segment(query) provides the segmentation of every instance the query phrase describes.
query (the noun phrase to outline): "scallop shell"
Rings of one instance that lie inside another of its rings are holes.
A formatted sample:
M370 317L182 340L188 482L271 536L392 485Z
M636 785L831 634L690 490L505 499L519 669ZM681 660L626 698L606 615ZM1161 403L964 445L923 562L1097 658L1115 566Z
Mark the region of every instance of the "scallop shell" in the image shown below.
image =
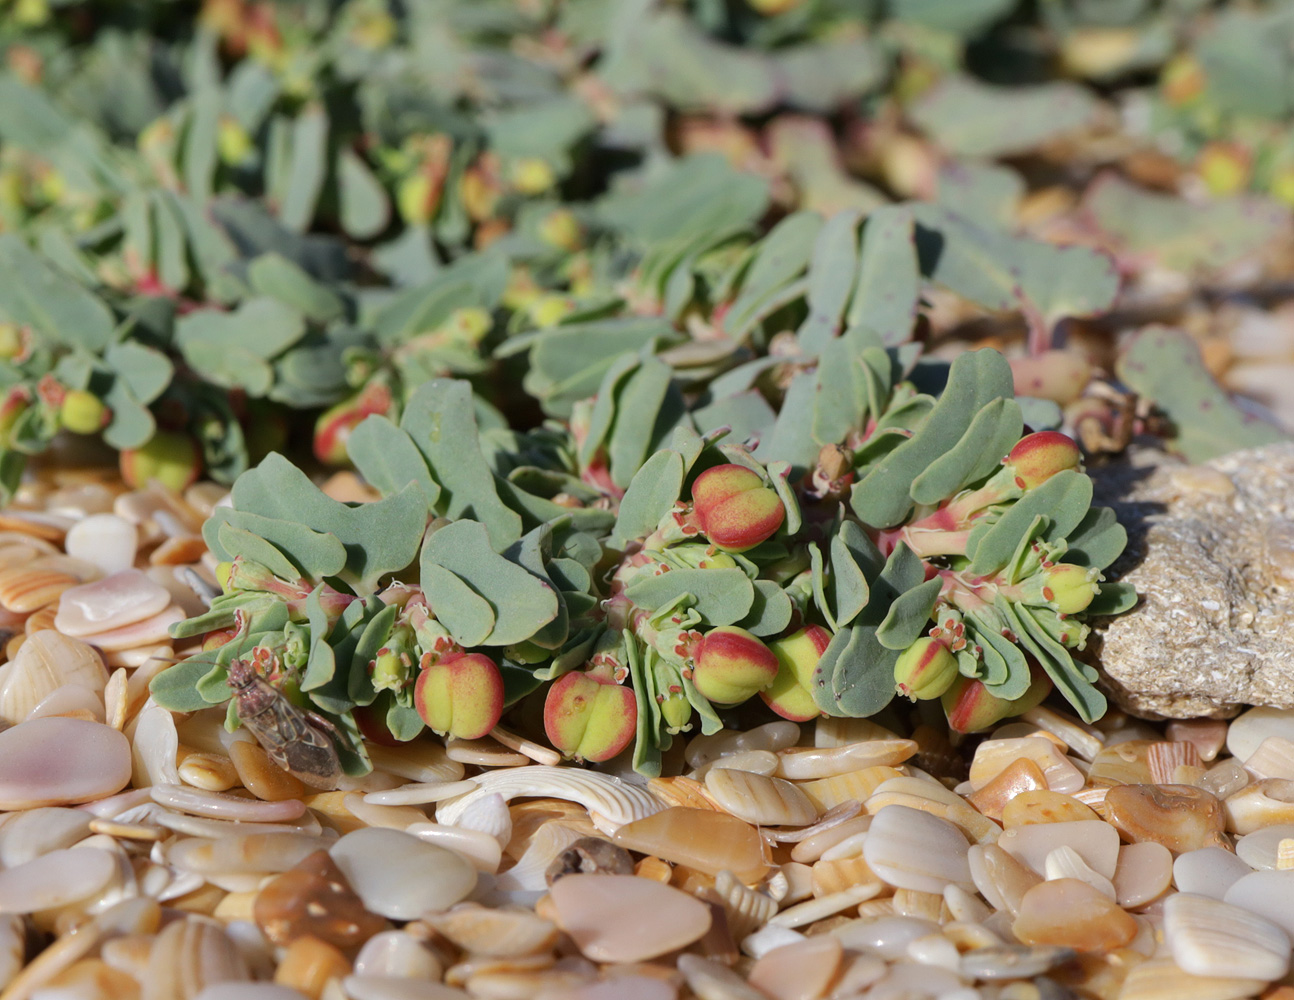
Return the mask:
M778 911L778 904L769 895L744 885L731 871L723 870L716 875L714 885L706 894L722 906L726 915L729 932L734 940L740 941L768 922Z
M702 783L692 778L684 776L650 778L647 786L650 792L668 806L675 807L695 808L722 811L718 805L708 796Z
M821 812L825 812L847 801L863 802L883 783L891 779L903 776L901 772L892 767L880 765L849 772L842 775L802 782L797 785Z
M534 954L549 951L558 941L558 930L554 924L527 910L485 908L477 904L468 903L458 905L443 913L429 914L422 919L456 946L472 954L494 957L509 957Z
M1245 769L1258 779L1271 778L1290 779L1294 778L1294 742L1278 736L1268 736L1244 762Z
M0 829L0 864L6 869L18 866L52 851L70 847L89 836L92 814L84 810L58 807L42 807L14 813Z
M140 1000L191 1000L206 987L215 983L250 980L250 973L238 948L217 923L195 917L189 917L170 924L154 939Z
M1202 762L1197 749L1192 743L1181 741L1159 741L1151 744L1147 751L1146 758L1152 781L1157 784L1176 784L1178 767L1202 767Z
M436 809L439 822L454 825L475 802L497 792L506 802L516 797L553 797L577 802L593 814L595 825L609 833L625 824L663 810L666 806L646 790L597 772L557 768L534 768L529 767L486 772L477 777L477 788L463 796L443 803Z
M491 793L471 803L459 816L455 825L461 828L483 832L495 838L499 843L501 848L506 847L511 839L513 827L511 814L502 796L496 793Z
M800 737L800 729L798 724L784 720L778 720L744 731L722 730L710 735L698 735L688 743L685 753L685 759L689 767L698 768L722 756L753 750L761 750L775 752L796 745Z
M547 888L546 871L556 857L580 839L596 832L586 823L582 822L577 824L567 820L550 820L539 827L530 838L528 846L515 865L497 876L495 884L500 891L541 891Z
M715 768L708 772L705 779L706 789L710 796L729 813L752 824L772 826L801 826L813 823L818 819L818 811L810 799L794 784L783 779L773 778L738 770Z
M880 881L861 855L861 853L850 857L832 860L819 860L812 865L812 887L814 897L821 897L873 882L879 885Z
M67 573L54 570L33 570L28 566L19 566L0 571L0 606L15 613L29 613L53 604L58 601L63 592L82 583L77 577Z

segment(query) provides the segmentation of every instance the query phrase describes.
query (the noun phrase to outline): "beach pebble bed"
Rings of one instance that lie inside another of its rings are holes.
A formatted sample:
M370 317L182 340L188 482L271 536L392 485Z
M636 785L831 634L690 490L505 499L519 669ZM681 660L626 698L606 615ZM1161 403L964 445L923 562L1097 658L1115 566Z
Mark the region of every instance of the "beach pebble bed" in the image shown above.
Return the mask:
M680 742L660 778L644 781L613 762L599 771L559 765L551 749L503 728L483 740L443 742L429 735L401 747L373 747L374 772L320 792L278 768L245 731L226 732L224 707L183 715L153 704L148 681L191 650L170 640L167 626L199 611L213 577L199 528L224 491L204 483L180 497L156 489L128 492L98 473L69 472L25 487L15 505L0 513L0 839L0 1000L685 1000L913 1000L1061 1000L1070 996L1122 1000L1294 1000L1294 710L1252 709L1231 722L1207 719L1148 724L1116 712L1092 727L1047 706L955 746L943 726L872 720L777 721Z

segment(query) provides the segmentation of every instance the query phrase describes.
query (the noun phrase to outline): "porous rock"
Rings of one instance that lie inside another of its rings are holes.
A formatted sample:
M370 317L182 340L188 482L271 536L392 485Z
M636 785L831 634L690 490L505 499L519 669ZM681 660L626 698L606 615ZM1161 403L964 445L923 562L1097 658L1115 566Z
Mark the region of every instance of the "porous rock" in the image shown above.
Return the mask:
M1107 689L1124 710L1149 718L1229 717L1245 705L1294 708L1294 661L1289 654L1290 623L1294 620L1294 443L1283 443L1231 453L1191 467L1151 450L1136 452L1120 463L1090 470L1096 482L1096 502L1112 506L1130 534L1127 550L1105 575L1133 584L1141 597L1138 606L1125 615L1099 623L1088 652L1102 668Z

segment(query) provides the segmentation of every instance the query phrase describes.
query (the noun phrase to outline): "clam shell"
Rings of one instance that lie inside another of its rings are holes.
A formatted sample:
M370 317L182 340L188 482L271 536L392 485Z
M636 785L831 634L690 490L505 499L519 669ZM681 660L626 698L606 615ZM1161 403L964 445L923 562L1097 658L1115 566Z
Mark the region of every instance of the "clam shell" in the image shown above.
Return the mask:
M251 978L246 963L234 943L218 924L196 917L189 917L170 924L156 937L150 953L147 975L143 983L142 1000L191 1000L205 988L215 983L247 980Z
M777 776L791 780L808 780L831 777L874 766L895 766L906 761L916 754L918 746L914 740L894 738L868 741L839 747L791 748L780 751L777 756L778 761Z
M879 877L895 887L908 888L941 893L946 884L955 883L969 889L973 884L970 868L967 861L968 843L960 830L949 822L925 812L902 805L889 805L876 813L863 843L863 855L868 865Z
M1118 995L1120 1000L1240 1000L1257 995L1266 984L1264 980L1233 977L1202 977L1185 972L1169 959L1150 959L1132 967L1128 972Z
M720 810L719 806L710 798L701 782L686 776L651 778L647 786L650 792L663 802L666 806Z
M1283 977L1289 971L1291 944L1286 932L1271 921L1233 905L1207 897L1186 893L1177 893L1167 898L1163 905L1163 929L1165 942L1174 960L1182 970L1197 976L1246 977L1273 980Z
M14 661L0 670L0 720L12 724L22 721L47 697L64 685L78 685L100 697L109 678L97 653L89 645L50 629L33 633L23 645Z
M558 941L558 930L554 924L527 910L487 908L467 902L440 914L428 914L423 920L460 948L473 954L494 957L508 957L534 954L550 950Z
M513 826L511 814L502 796L496 793L491 793L472 802L462 811L454 825L464 829L482 832L496 839L502 848L507 846L512 836Z
M1257 779L1271 778L1294 779L1294 742L1281 736L1268 736L1244 762L1245 769Z
M897 739L899 735L868 719L822 716L815 722L814 747L837 747L875 740Z
M729 931L734 940L740 941L768 922L778 912L778 904L769 895L744 885L731 871L721 871L715 878L714 886L706 894L721 905L725 911Z
M1067 747L1083 760L1092 761L1104 747L1104 736L1094 727L1085 724L1078 719L1045 706L1038 706L1021 715L1021 719L1055 736L1064 742Z
M900 777L884 782L864 803L867 812L874 815L890 805L900 805L934 815L955 825L972 841L980 843L995 843L1002 831L999 825L971 807L959 796L937 783L917 778Z
M880 785L889 780L903 776L901 772L892 767L882 765L849 772L841 775L798 783L799 788L820 811L824 813L848 801L864 802Z
M1157 784L1177 784L1178 767L1201 768L1203 763L1194 744L1183 741L1160 741L1151 744L1147 751L1147 763L1153 782Z
M15 613L26 614L56 603L64 592L81 584L81 580L72 574L52 569L33 569L28 565L0 570L0 607Z
M620 826L662 810L666 806L646 790L597 772L560 768L544 768L530 767L487 772L478 776L476 789L458 798L441 803L436 811L439 822L453 825L477 801L497 792L505 802L517 797L552 797L577 802L601 820L612 832Z
M803 826L814 822L818 817L818 811L810 800L796 785L784 780L732 769L716 768L708 772L705 779L706 789L710 796L729 813L755 825L776 826Z

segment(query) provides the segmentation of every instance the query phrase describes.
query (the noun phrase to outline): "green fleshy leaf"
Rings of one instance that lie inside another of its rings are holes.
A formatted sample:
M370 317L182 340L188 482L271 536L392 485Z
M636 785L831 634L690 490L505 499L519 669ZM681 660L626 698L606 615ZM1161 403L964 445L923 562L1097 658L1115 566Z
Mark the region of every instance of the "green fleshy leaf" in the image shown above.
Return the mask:
M268 361L296 343L305 335L306 327L303 315L291 306L273 298L254 298L246 301L232 312L201 310L180 318L176 324L176 343L191 364L206 372L199 365L209 362L223 350L237 352L238 357L248 356L263 361Z
M290 154L290 172L286 176L286 185L280 193L279 218L284 226L296 232L305 232L313 218L317 201L322 191L327 173L327 140L329 128L328 114L322 106L316 105L307 108L297 115L291 127Z
M935 577L901 594L891 605L884 619L877 628L877 641L887 648L902 651L912 644L926 631L943 583L942 577Z
M366 623L353 652L347 679L347 692L350 700L356 705L371 705L379 694L373 687L370 666L389 637L399 609L396 605L388 605L378 612Z
M921 280L917 257L913 214L907 206L886 205L869 214L863 230L855 289L845 322L847 328L865 328L876 331L884 345L896 345L910 339L920 294Z
M307 665L300 682L302 692L309 692L322 687L333 680L336 671L337 659L334 649L327 641L330 627L321 603L322 583L313 589L306 599L306 607L311 639Z
M463 645L509 645L529 639L559 615L560 604L554 587L516 563L496 553L491 546L485 526L475 521L459 520L440 529L429 536L423 546L420 562L425 589L430 567L438 566L453 574L488 602L496 617L494 627L485 639ZM436 576L435 587L426 590L430 603L439 610L439 587L443 582L443 576Z
M960 490L986 477L1000 467L1002 459L1020 438L1023 430L1023 419L1020 408L1012 399L1000 398L987 404L976 413L957 445L932 462L911 484L910 495L917 504L933 505L955 496Z
M351 149L342 149L338 159L338 189L342 229L351 237L360 240L370 239L381 233L388 225L390 218L390 206L384 189L362 158Z
M408 402L402 415L400 425L423 455L434 479L441 487L437 511L450 518L470 517L484 524L494 549L502 549L519 539L522 533L522 518L499 498L494 478L480 448L470 386L467 382L438 379L421 385Z
M1121 614L1135 607L1139 599L1135 588L1130 584L1119 582L1100 583L1098 593L1083 614L1087 617L1094 617Z
M570 617L564 596L548 569L552 555L552 540L554 525L547 523L534 529L507 550L505 556L519 564L537 578L549 584L557 598L558 610L554 618L528 638L529 642L546 649L558 649L567 641L570 628ZM566 560L582 572L584 567L570 560Z
M810 691L820 709L834 716L863 717L873 715L885 708L895 695L893 669L899 653L887 649L876 640L876 625L858 623L836 633L815 668Z
M343 316L346 304L332 290L317 282L300 267L279 253L267 253L257 257L248 266L248 279L253 289L260 294L285 305L315 322L326 323Z
M60 344L96 352L104 350L112 340L115 323L111 312L98 297L42 261L14 234L0 235L0 270L6 277L0 284L0 318L26 326Z
M796 333L801 350L808 356L816 356L838 336L844 325L844 314L852 293L858 262L858 237L857 228L861 213L843 211L829 217L815 240L809 266L806 294L807 316Z
M128 340L109 345L103 355L104 362L115 370L117 378L125 383L137 402L145 406L157 399L170 383L174 373L173 365L163 353L133 340Z
M1096 671L1089 666L1075 662L1066 648L1050 636L1033 618L1029 609L998 598L997 606L1007 619L1020 644L1032 654L1067 700L1085 722L1091 723L1103 715L1107 707L1106 699L1092 682L1096 680Z
M670 428L658 427L671 385L672 369L657 358L647 357L626 380L617 398L617 415L607 443L610 476L618 487L627 488L635 474L649 456L653 438L664 437Z
M215 658L209 654L198 654L159 673L149 682L149 692L157 704L172 711L181 712L193 712L209 707L209 703L197 690L197 683L212 670Z
M652 576L637 579L624 591L629 599L639 606L652 612L686 595L690 596L692 607L712 626L735 624L749 613L754 603L754 586L742 570L733 568L689 569L683 568Z
M854 558L853 554L842 535L838 534L830 542L830 580L827 590L827 597L831 607L834 621L833 629L845 626L852 622L867 605L870 597L870 589L863 569Z
M450 571L438 565L430 565L422 568L420 582L424 593L435 602L438 618L460 645L471 647L482 645L494 629L496 618L493 607L466 583Z
M676 451L662 449L646 461L635 475L621 501L610 542L617 548L622 548L630 541L643 538L655 530L661 519L668 514L678 500L683 489L684 469L682 456Z
M1125 548L1127 539L1127 531L1118 522L1114 510L1104 507L1097 507L1089 510L1077 527L1066 536L1067 546L1065 561L1082 566L1104 569L1115 561Z
M911 487L916 478L935 461L956 446L976 413L991 401L1013 395L1013 380L1009 366L1001 354L993 350L980 350L960 354L953 363L947 387L924 422L914 435L878 461L852 489L851 508L863 522L878 528L894 527L902 522L912 509Z
M261 564L280 579L295 580L300 571L280 550L257 533L226 521L213 518L207 523L214 526L219 544L219 553L222 561L229 561L240 556ZM292 527L310 531L298 525ZM344 561L344 550L341 554Z
M977 575L990 575L1008 564L1025 534L1038 516L1047 518L1049 522L1042 536L1050 541L1062 539L1088 516L1092 494L1091 480L1085 474L1072 470L1066 470L1055 475L1017 500L989 527L973 529L967 545L967 555L971 557L970 571Z
M418 488L429 511L434 511L441 494L440 487L432 477L422 454L413 442L409 434L381 415L367 416L351 433L346 444L348 457L367 482L384 495L391 495L412 484Z
M753 581L754 597L749 613L736 624L759 637L767 637L780 635L789 627L794 611L793 604L783 589L773 581L758 579Z

